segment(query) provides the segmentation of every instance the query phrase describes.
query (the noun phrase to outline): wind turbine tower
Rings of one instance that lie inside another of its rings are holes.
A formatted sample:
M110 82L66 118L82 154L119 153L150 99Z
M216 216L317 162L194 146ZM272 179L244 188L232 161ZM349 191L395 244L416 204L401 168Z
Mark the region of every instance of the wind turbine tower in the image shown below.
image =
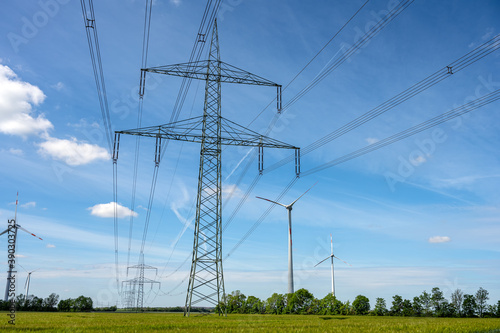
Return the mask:
M15 253L17 238L17 233L18 229L19 229L41 240L44 240L17 224L17 212L18 198L17 194L16 201L15 215L14 220L9 220L9 226L7 229L0 233L0 236L6 233L10 235L12 234L14 253L15 256ZM9 264L9 268L5 293L4 300L6 303L8 300L9 290L9 286L12 278L12 274L15 267L15 261L14 264ZM10 247L13 244L9 244Z
M294 293L293 270L292 244L292 214L291 214L294 204L311 189L317 184L315 184L306 191L294 201L288 205L283 204L272 200L257 196L256 198L268 201L286 208L288 213L288 224L289 228L288 239L288 294Z
M330 234L331 238L331 252L330 256L329 256L318 263L313 267L315 267L317 266L328 259L331 259L331 280L332 296L335 296L334 275L334 262L333 258L335 258L342 261L350 266L353 266L351 265L345 261L335 256L333 252L333 241L332 234Z

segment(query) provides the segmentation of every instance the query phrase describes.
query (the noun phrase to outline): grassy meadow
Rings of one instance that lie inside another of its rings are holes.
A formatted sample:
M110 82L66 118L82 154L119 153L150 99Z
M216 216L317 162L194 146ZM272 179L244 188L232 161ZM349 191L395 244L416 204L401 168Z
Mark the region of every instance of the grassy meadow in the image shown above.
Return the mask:
M188 318L184 318L182 314L176 313L104 313L18 312L15 325L7 324L8 317L6 312L2 313L4 318L0 325L0 331L40 332L156 332L170 331L185 332L201 332L205 333L218 331L239 332L408 332L500 332L500 318L437 318L427 317L423 318L401 317L344 316L298 315L228 315L227 319L213 314L207 315L193 314Z

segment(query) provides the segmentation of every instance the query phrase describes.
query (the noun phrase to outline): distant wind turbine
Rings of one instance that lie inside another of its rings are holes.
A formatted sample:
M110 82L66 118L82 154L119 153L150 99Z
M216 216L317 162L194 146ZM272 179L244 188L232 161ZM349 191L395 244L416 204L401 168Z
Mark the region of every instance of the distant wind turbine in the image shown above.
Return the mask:
M331 282L332 292L332 296L335 296L334 275L334 265L333 258L335 258L345 263L350 266L352 266L352 265L341 259L335 256L333 252L333 242L332 233L331 236L331 254L326 258L321 261L314 266L315 267L317 266L328 259L331 259Z
M286 208L288 212L289 227L288 242L288 293L294 293L293 272L292 244L292 223L291 212L294 204L311 189L317 184L316 182L313 186L306 191L294 201L291 204L287 205L268 199L260 197L255 197L257 198L268 201L275 204L282 206Z
M27 277L25 283L25 289L26 293L25 294L27 300L29 293L30 278L32 273L38 270L39 270L39 268L35 270L31 271L26 270L22 265L18 264L21 268L27 272Z
M29 294L30 278L32 273L38 270L39 269L28 272L27 278L25 283L26 297L27 299Z
M19 229L41 240L44 240L17 224L17 213L18 199L18 195L17 193L16 202L15 215L14 220L14 224L1 233L0 232L0 236L6 233L10 232L11 229L15 229L13 231L13 239L14 251L16 247L17 235L18 228ZM8 300L9 290L9 286L11 279L13 271L14 265L9 265L9 269L8 274L4 300L6 303ZM9 244L9 246L11 245L13 244Z

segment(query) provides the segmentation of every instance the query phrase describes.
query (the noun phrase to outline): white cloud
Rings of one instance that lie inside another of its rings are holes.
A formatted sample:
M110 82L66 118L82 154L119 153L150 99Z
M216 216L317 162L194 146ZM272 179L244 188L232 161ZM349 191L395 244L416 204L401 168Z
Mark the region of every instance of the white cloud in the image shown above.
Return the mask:
M11 154L19 156L23 156L24 154L23 150L20 149L10 148L9 151Z
M480 38L483 40L487 40L491 38L493 36L494 32L495 29L492 27L488 28L487 27L485 34Z
M176 6L176 7L180 6L181 2L181 0L170 0L170 3Z
M58 91L60 91L65 87L63 83L62 82L58 82L57 84L50 86L53 88Z
M88 164L96 160L108 160L110 157L107 150L97 145L83 142L78 142L75 137L70 139L72 140L54 138L46 136L48 140L37 145L41 148L37 151L42 155L51 157L54 159L63 161L67 164L72 166Z
M444 243L449 242L451 241L450 237L446 236L432 236L434 237L430 237L428 240L429 243Z
M26 256L21 254L15 254L15 257L18 258L26 258Z
M52 244L47 244L46 247L49 248L56 248L56 246Z
M365 139L368 144L373 144L378 142L380 140L376 138L367 138Z
M105 218L114 217L114 211L116 205L117 213L117 218L123 218L131 216L137 217L139 215L130 209L119 204L112 202L104 204L98 204L92 207L89 207L88 210L90 210L92 215Z
M33 202L28 202L24 204L20 205L21 207L25 208L29 208L36 207L36 202L35 202L31 201Z
M17 76L8 66L0 65L0 133L23 136L23 137L34 134L45 133L53 127L52 123L41 114L35 117L33 114L33 107L43 102L46 97L38 87L34 86L29 83L19 80Z

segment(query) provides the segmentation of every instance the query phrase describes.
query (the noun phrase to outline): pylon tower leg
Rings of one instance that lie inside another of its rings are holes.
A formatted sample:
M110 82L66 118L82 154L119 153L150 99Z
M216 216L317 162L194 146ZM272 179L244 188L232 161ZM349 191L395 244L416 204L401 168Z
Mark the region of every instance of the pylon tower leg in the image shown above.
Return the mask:
M222 264L222 215L221 166L221 74L217 21L215 21L212 35L206 81L204 111L202 129L202 139L200 155L200 162L194 236L193 252L191 268L186 299L185 315L189 316L192 305L202 302L216 306L224 301L224 284ZM206 140L214 137L218 140Z

